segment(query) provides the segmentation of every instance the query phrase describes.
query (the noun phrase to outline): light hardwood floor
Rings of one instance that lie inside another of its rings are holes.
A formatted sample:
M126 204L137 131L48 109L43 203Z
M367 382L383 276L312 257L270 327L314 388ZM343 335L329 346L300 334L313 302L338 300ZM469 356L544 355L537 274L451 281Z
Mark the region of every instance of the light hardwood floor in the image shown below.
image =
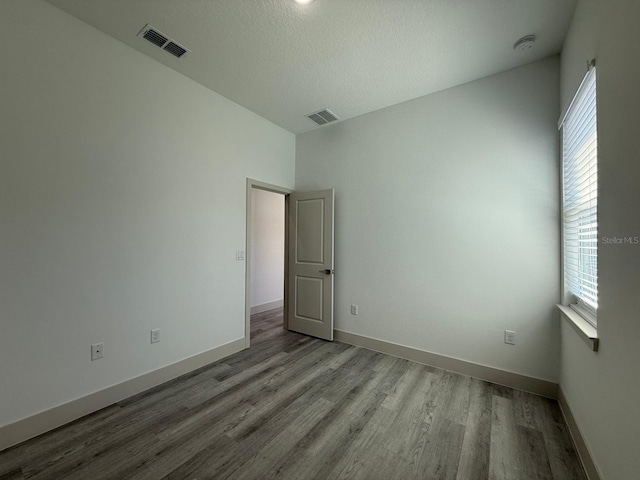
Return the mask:
M255 315L252 319L251 348L8 450L0 453L0 480L98 480L315 479L526 480L530 479L585 480L584 476L556 401L360 348L319 340L282 330L281 309Z

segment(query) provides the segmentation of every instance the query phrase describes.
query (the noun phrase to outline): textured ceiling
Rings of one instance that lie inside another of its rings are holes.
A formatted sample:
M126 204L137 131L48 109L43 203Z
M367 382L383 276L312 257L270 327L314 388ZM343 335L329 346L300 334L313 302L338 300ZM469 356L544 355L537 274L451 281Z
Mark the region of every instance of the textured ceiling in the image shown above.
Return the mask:
M303 115L328 107L343 120L525 64L559 52L571 17L575 0L316 0L308 6L300 6L288 0L47 0L52 4L295 134L318 128ZM193 52L179 60L135 35L148 23L188 48ZM511 46L520 36L536 33L538 41L534 49L523 53L514 51Z

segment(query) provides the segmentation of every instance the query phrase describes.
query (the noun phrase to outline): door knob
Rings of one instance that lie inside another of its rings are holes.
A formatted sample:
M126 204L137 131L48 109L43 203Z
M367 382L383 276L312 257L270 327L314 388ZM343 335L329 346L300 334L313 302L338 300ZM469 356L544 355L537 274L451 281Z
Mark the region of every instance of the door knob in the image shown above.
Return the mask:
M325 270L321 270L318 272L323 273L327 275L330 275L335 273L333 269L323 269Z

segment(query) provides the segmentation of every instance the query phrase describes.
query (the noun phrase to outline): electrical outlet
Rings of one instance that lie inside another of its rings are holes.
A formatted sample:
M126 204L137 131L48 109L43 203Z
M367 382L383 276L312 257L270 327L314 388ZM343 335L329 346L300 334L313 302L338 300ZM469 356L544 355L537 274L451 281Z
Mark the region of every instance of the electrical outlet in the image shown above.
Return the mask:
M91 347L91 360L93 361L104 357L104 343L98 343L96 344L92 344Z
M160 341L160 329L152 329L151 332L151 343L156 343Z
M236 260L241 261L245 259L245 251L243 250L237 250L236 253Z
M351 305L351 314L354 315L358 315L358 305Z
M506 344L515 345L515 331L513 331L505 330L504 335L504 343Z

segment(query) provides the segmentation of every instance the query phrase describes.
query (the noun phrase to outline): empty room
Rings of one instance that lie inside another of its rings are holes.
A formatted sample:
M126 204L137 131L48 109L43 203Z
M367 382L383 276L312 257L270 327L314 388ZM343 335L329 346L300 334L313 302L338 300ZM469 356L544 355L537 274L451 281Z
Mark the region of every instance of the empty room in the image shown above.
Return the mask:
M204 480L209 479L520 480L632 480L640 478L640 214L640 1L631 0L0 0L0 355L0 480Z

